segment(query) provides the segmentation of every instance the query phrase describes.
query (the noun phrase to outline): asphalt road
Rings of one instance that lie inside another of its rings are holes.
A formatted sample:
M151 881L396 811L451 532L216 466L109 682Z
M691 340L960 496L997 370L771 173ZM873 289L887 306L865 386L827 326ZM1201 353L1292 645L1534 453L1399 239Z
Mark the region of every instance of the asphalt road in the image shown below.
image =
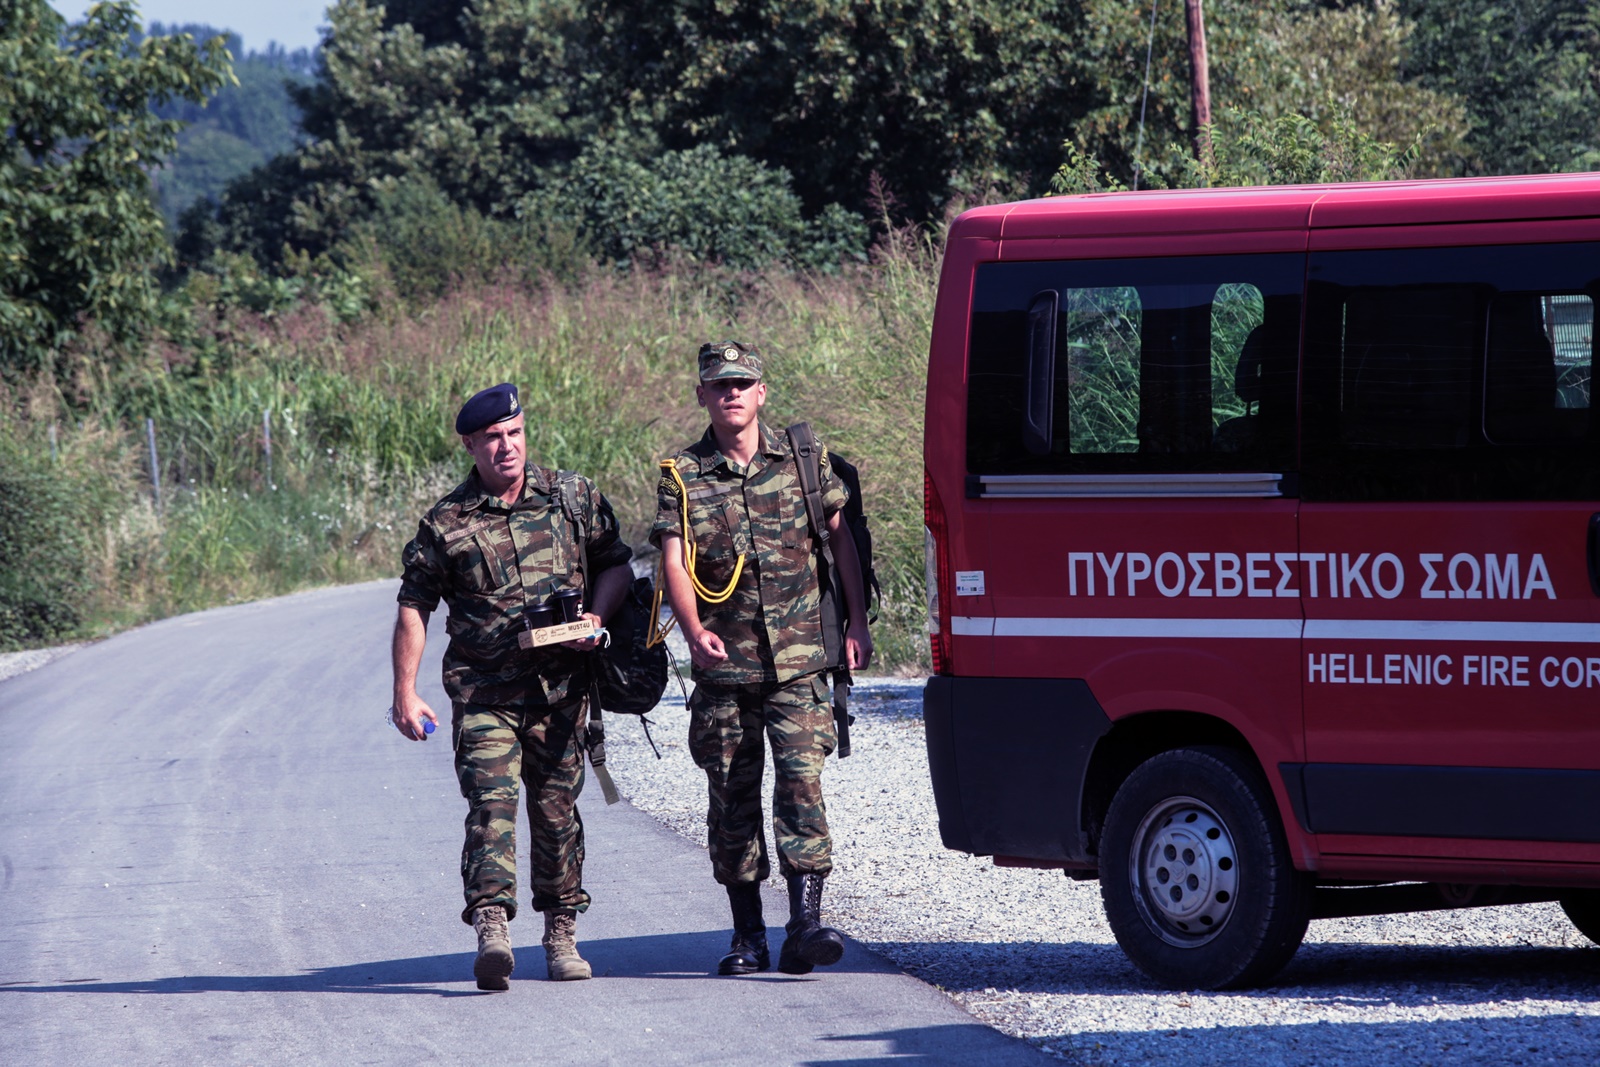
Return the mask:
M725 901L703 852L624 803L607 809L595 788L581 804L589 836L586 884L596 900L578 930L596 980L561 984L545 981L538 920L530 910L511 926L520 964L509 994L479 994L471 978L473 932L460 921L459 852L464 811L443 734L424 744L406 742L380 720L388 701L392 583L325 590L172 619L100 642L0 685L0 1063L19 1064L535 1063L540 1064L1037 1064L1049 1058L976 1022L943 996L854 943L840 965L811 976L715 977L712 970L727 943ZM438 670L443 632L434 620L421 695L446 714ZM767 898L768 917L785 914L776 893Z

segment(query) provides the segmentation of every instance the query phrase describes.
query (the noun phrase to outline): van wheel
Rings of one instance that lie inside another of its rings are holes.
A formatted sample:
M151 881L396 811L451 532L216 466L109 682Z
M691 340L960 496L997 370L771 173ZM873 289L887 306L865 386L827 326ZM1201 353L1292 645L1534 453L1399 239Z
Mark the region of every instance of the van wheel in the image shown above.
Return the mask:
M1138 968L1158 982L1175 989L1212 989L1247 986L1267 980L1286 964L1302 942L1310 916L1311 877L1294 869L1268 786L1248 759L1229 748L1205 747L1164 752L1139 765L1117 791L1108 810L1101 845L1101 891L1106 914L1119 945Z
M1591 941L1600 944L1600 890L1574 890L1563 894L1559 899L1561 907L1575 927Z

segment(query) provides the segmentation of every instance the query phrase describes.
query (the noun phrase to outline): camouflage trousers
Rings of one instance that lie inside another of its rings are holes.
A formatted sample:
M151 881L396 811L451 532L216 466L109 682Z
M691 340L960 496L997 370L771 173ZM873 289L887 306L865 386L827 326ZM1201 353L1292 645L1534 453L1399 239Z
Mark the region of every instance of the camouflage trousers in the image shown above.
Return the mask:
M771 744L775 776L771 818L781 874L827 874L831 869L831 848L821 784L823 764L836 745L828 684L822 675L811 675L781 686L726 687L698 684L690 702L689 749L694 760L707 774L709 790L708 838L715 879L724 885L767 880L770 870L767 841L762 822L762 783L765 761L763 737Z
M585 911L591 899L582 886L582 868L585 855L583 825L575 803L584 781L585 702L581 699L549 706L499 707L457 703L453 710L453 738L457 778L469 806L461 864L466 904L462 920L470 924L476 907L501 904L510 918L516 915L516 833L519 787L526 798L531 837L532 905L537 912L564 906Z

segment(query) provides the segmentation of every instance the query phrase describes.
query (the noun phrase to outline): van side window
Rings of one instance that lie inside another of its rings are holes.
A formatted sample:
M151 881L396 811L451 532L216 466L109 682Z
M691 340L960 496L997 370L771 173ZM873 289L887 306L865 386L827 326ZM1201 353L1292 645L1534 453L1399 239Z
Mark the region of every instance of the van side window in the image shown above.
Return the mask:
M1226 452L1245 451L1253 446L1257 435L1256 416L1261 400L1261 378L1266 340L1264 325L1264 297L1254 285L1229 283L1219 286L1212 304L1211 345L1211 393L1214 449Z
M1494 444L1527 444L1582 441L1587 430L1593 341L1593 299L1583 294L1512 293L1496 296L1489 308L1485 389L1485 431Z
M1069 431L1065 441L1066 451L1083 455L1138 452L1140 444L1138 424L1141 372L1140 336L1142 316L1138 290L1130 287L1066 290L1066 383Z
M1293 466L1303 255L1267 255L982 264L977 270L969 356L968 469L976 474L1199 472L1284 470ZM1053 336L1039 316L1048 307L1057 309ZM1048 365L1054 388L1041 381L1040 370Z
M1600 245L1571 244L1313 253L1311 259L1307 311L1303 492L1308 500L1501 500L1586 498L1600 489L1600 451L1590 404L1594 296L1600 292Z

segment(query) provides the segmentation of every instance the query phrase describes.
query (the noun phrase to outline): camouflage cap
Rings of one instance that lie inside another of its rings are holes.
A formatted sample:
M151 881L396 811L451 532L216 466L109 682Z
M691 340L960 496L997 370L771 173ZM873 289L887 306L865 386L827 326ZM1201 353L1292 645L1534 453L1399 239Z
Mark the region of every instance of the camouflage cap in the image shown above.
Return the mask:
M475 393L461 408L455 422L456 434L465 436L491 425L515 417L521 410L517 388L512 383L503 383Z
M722 379L745 379L758 382L762 378L763 364L759 349L732 340L702 344L698 354L699 375L701 382Z

